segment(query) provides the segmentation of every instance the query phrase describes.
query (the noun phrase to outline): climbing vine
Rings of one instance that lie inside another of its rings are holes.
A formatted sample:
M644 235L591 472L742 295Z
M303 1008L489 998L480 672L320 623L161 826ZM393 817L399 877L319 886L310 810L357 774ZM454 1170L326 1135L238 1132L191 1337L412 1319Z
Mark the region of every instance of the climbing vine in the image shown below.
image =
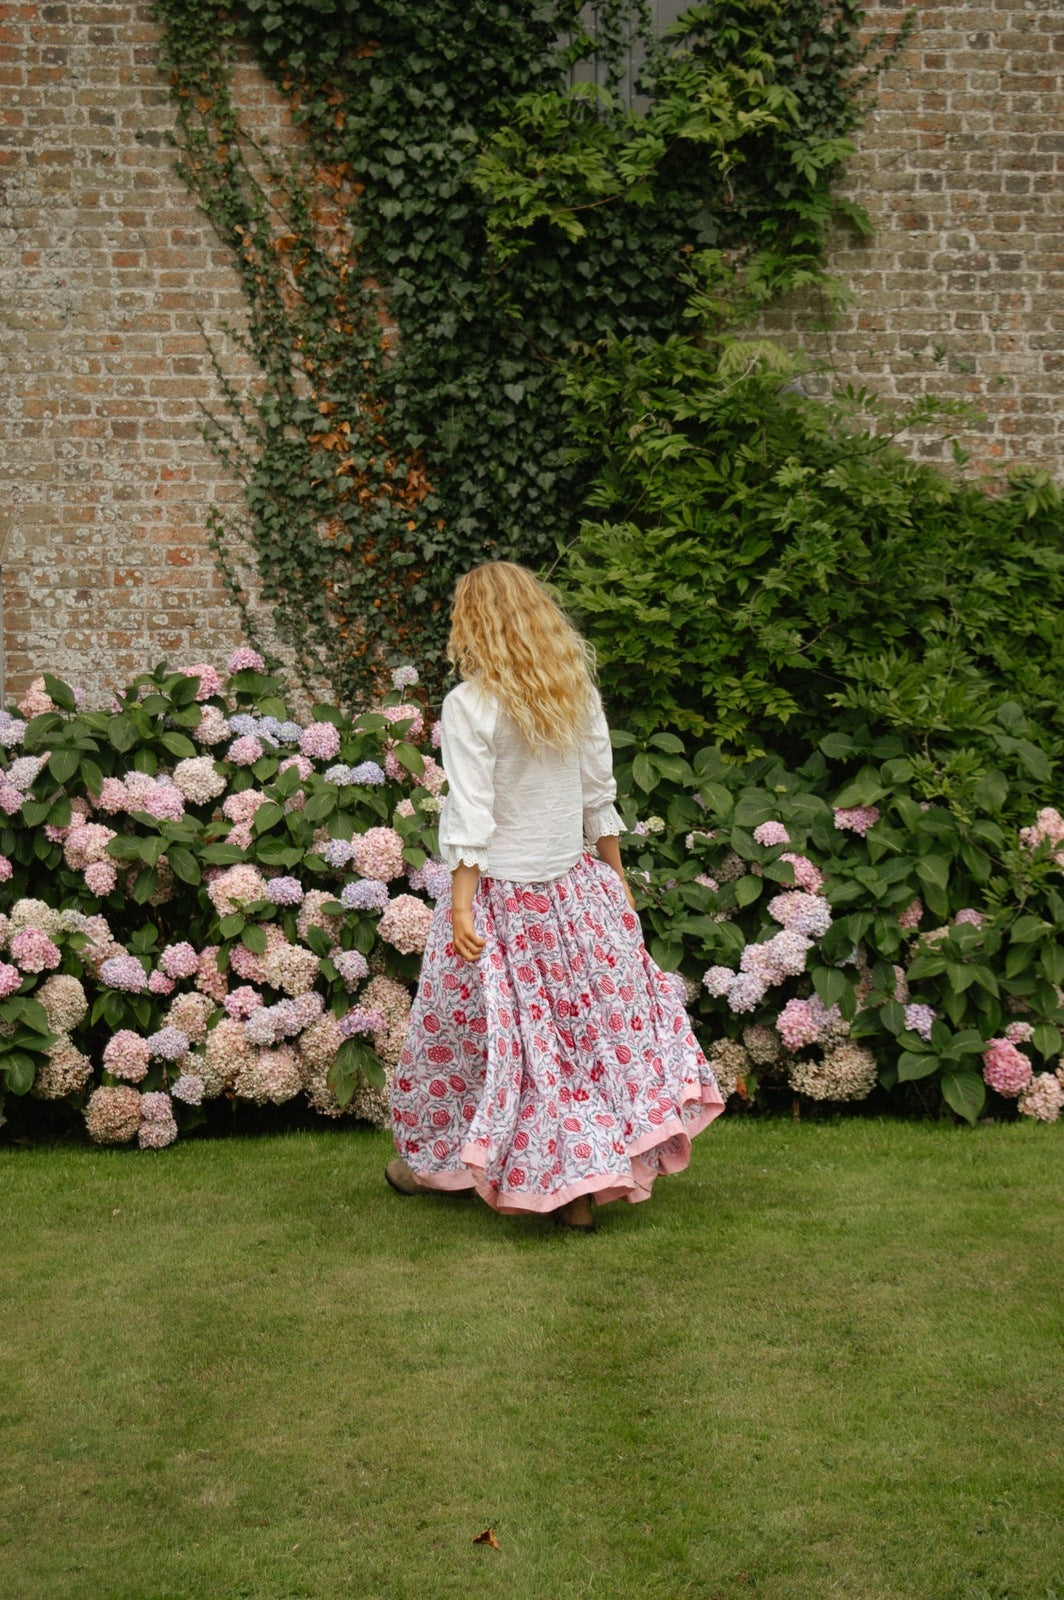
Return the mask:
M885 44L862 34L863 10L854 0L718 0L694 7L658 40L645 5L608 0L591 9L570 0L442 0L430 10L414 0L251 0L156 0L173 94L181 171L233 255L248 303L246 347L264 376L255 394L240 393L215 355L227 410L209 423L216 445L246 484L246 521L212 524L217 555L238 605L258 585L308 680L326 679L341 699L359 701L383 663L412 653L440 677L447 596L458 570L495 554L539 564L575 529L596 463L572 447L566 396L573 357L610 337L665 340L694 312L711 320L722 280L735 273L759 301L822 276L825 230L842 209L860 226L862 214L832 196ZM247 46L292 104L294 137L282 152L256 143L233 96L233 54ZM631 60L643 60L631 103L622 92Z

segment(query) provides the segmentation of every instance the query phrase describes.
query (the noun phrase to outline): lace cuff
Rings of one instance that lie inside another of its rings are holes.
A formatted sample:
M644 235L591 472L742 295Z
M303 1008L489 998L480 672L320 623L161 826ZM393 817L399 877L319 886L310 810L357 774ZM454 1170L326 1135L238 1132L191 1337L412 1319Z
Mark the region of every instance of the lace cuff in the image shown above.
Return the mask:
M626 827L614 805L607 805L602 807L584 812L584 836L586 841L593 844L601 837L615 836L627 832Z
M441 844L440 848L444 863L448 870L453 872L460 864L479 869L482 874L487 874L488 866L488 849L462 845Z

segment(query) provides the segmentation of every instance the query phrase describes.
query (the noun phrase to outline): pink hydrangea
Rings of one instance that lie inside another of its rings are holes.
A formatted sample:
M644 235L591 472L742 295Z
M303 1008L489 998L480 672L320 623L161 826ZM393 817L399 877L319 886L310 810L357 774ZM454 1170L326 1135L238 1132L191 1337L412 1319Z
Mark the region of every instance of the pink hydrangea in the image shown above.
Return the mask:
M310 723L301 734L299 744L301 755L316 760L333 760L340 752L341 740L339 730L330 722L323 721Z
M776 1020L776 1029L788 1049L794 1051L819 1042L821 1032L821 1022L808 999L794 998L788 1001Z
M23 717L27 719L55 710L55 705L46 691L43 677L35 678L29 688L18 703L18 707Z
M237 766L251 767L264 756L264 746L254 735L244 735L233 741L227 752L227 758Z
M263 657L255 650L248 646L239 646L232 652L227 663L227 672L230 676L243 671L250 671L261 673L265 672L265 663Z
M219 916L230 914L249 904L266 899L266 880L256 867L249 863L238 863L224 871L208 885L207 894Z
M368 974L368 962L363 954L354 950L348 951L335 947L330 952L330 958L341 980L348 989L354 989Z
M395 809L395 816L407 819L414 817L416 814L416 809L411 799L405 798L398 803Z
M187 940L165 946L160 955L159 965L169 978L180 979L194 977L198 971L199 958L197 952Z
M0 961L0 999L3 999L18 991L23 980L23 975L17 968L9 963Z
M196 742L211 748L223 742L231 736L232 730L229 722L218 707L208 704L201 707L199 725L191 731Z
M181 670L186 677L198 677L200 680L195 697L197 701L205 701L221 694L223 689L223 681L217 670L209 664L198 663Z
M732 969L720 965L710 966L704 974L702 982L708 993L715 998L722 998L726 996L737 975Z
M0 808L7 816L12 816L18 813L22 806L24 797L20 792L7 782L5 774L0 774Z
M222 806L222 814L233 823L247 823L252 821L259 807L267 801L267 796L257 789L251 788L226 796Z
M314 771L313 763L309 757L303 754L299 754L288 757L280 763L279 769L281 773L293 768L297 770L302 781L306 781ZM286 809L302 809L302 805L295 807L290 807L286 805ZM294 799L294 795L288 797L289 802Z
M1022 1021L1014 1021L1007 1025L1004 1037L1011 1043L1017 1045L1029 1042L1032 1038L1034 1030L1032 1024Z
M218 968L217 960L219 946L207 946L200 952L196 986L198 991L205 994L219 1003L223 1001L228 991L228 976Z
M792 929L785 929L768 940L747 945L740 960L740 971L754 974L766 988L781 983L788 977L797 976L805 970L806 958L811 945L809 940Z
M757 826L753 832L753 838L760 845L767 847L790 842L788 831L784 824L777 820L769 820Z
M905 1007L904 1014L905 1029L916 1033L926 1041L930 1042L932 1025L936 1018L936 1012L926 1004L918 1003L911 1003Z
M345 1014L340 1020L340 1030L345 1038L382 1033L388 1024L383 1010L379 1009L368 1010L357 1006Z
M823 936L831 926L832 919L829 903L823 898L798 890L789 890L775 896L768 904L768 913L788 930L813 939Z
M61 960L61 952L55 943L38 928L30 926L22 930L11 939L9 950L13 960L23 973L36 973L57 967Z
M385 827L373 827L353 839L354 858L359 874L364 878L387 882L401 875L404 871L403 842L400 836L394 829Z
M1031 1081L1032 1069L1030 1060L1008 1038L995 1038L990 1041L983 1055L983 1076L986 1083L1000 1095L1011 1098L1018 1096Z
M85 1113L86 1126L90 1137L95 1143L103 1145L116 1145L128 1142L138 1134L141 1118L140 1102L142 1097L137 1090L128 1086L102 1086L94 1091L89 1100Z
M107 860L107 846L116 836L115 831L101 824L79 822L69 826L63 848L67 866L74 870L82 870L91 863Z
M141 1081L147 1073L150 1061L150 1051L146 1040L131 1030L123 1029L114 1033L108 1041L103 1052L103 1065L111 1075L133 1083Z
M836 829L852 831L863 837L880 819L880 812L875 806L868 807L834 808L834 824Z
M213 758L209 756L199 756L185 759L177 763L173 772L174 782L190 803L198 805L206 804L220 795L226 788L226 779L217 772Z
M824 884L824 876L810 859L803 855L792 852L781 853L780 860L791 865L793 871L795 886L812 894L817 894Z
M180 789L174 784L156 783L146 796L141 809L154 819L178 821L185 816L185 798Z
M117 865L111 861L97 861L89 864L84 870L83 875L86 885L94 895L102 898L107 896L115 889L117 882Z
M905 931L912 931L917 929L924 913L924 909L920 898L915 898L910 903L898 916L899 926Z
M759 976L750 972L741 972L733 979L727 994L728 1005L734 1014L743 1014L754 1010L764 998L766 986Z
M419 675L417 669L412 664L404 664L393 670L391 676L392 685L398 692L416 686L419 681Z
M100 809L106 813L112 814L126 811L129 805L129 794L123 781L113 777L107 777L103 781L97 803Z
M415 777L415 782L433 796L438 796L441 792L446 783L446 775L442 766L429 755L424 755L423 760L423 772Z
M162 970L156 969L149 974L148 983L148 991L157 996L166 997L173 993L175 986L174 980L166 975Z
M972 908L963 908L957 912L953 922L959 925L970 925L979 928L983 926L985 919L983 914Z
M1018 1109L1021 1114L1048 1123L1056 1122L1064 1105L1064 1088L1054 1074L1044 1072L1034 1077L1030 1084L1018 1099Z
M382 708L382 713L389 723L394 724L401 722L410 721L411 725L401 736L406 740L416 740L420 738L424 730L424 720L422 712L417 705L407 703L395 706Z
M256 1010L264 1006L263 996L255 988L248 985L241 985L226 995L223 1003L226 1011L231 1018L244 1021Z
M1019 837L1021 845L1028 849L1034 849L1045 842L1055 847L1064 843L1064 819L1055 808L1047 807L1041 809L1037 814L1035 824L1020 831Z
M293 945L286 942L269 950L260 960L265 982L291 996L303 994L313 987L320 970L320 962L314 952L301 945Z
M378 930L380 937L404 954L421 953L424 949L433 914L429 906L415 895L399 894L390 900L379 921Z

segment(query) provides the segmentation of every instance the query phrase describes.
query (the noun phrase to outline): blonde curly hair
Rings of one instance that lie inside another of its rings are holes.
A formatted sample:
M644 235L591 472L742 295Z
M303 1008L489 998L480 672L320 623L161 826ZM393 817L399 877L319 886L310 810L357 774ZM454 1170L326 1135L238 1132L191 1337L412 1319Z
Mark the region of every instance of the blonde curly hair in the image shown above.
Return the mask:
M593 707L595 653L558 606L545 585L527 568L502 560L485 563L465 574L456 584L447 657L463 679L475 681L492 693L532 747L546 745L562 751L572 749L586 729Z

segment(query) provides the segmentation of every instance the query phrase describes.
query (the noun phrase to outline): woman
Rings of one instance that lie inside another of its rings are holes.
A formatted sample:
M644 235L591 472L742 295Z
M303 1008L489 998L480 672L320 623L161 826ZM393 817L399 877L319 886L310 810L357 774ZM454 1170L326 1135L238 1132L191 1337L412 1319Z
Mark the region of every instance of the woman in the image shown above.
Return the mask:
M452 873L451 890L436 906L407 1037L390 1093L398 1157L385 1169L389 1184L403 1194L473 1189L500 1213L553 1212L567 1227L594 1229L592 1202L647 1199L655 1176L687 1166L691 1138L724 1109L714 1077L692 1033L675 980L659 971L646 951L621 862L609 735L591 671L592 652L530 571L498 560L468 572L456 585L449 654L463 681L444 699L441 757L450 787L438 829L442 856Z

